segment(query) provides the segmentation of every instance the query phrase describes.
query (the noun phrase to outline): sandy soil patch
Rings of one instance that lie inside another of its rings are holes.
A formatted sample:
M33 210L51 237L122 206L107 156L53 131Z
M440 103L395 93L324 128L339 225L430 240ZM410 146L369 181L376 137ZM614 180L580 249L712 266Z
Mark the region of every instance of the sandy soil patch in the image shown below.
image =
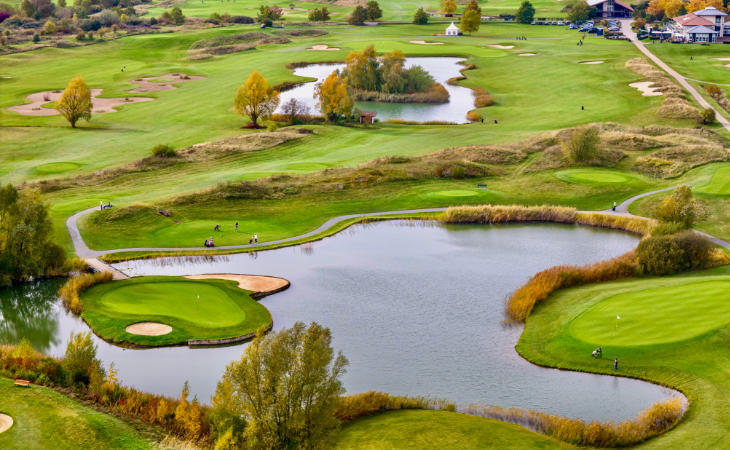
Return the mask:
M228 274L204 274L200 275L191 275L184 277L190 279L221 279L234 281L238 282L238 287L245 290L256 292L264 293L278 290L288 286L290 284L288 280L281 278L267 276Z
M663 95L662 92L658 91L659 87L657 86L653 86L655 82L638 82L630 83L629 86L634 88L642 92L642 96L658 96Z
M602 64L605 62L603 61L586 61L578 63L580 64L587 65L591 65Z
M154 336L159 336L168 334L172 331L172 327L161 323L153 322L140 322L127 326L125 329L128 333L137 335Z
M717 60L722 61L730 61L730 57L722 57L718 58L714 58Z
M0 433L2 433L6 431L14 424L13 418L5 414L0 413Z
M329 47L328 45L325 44L321 45L314 45L307 50L316 51L336 51L340 50L340 48L334 47Z
M57 101L63 92L59 90L57 91L46 91L32 94L27 96L28 104L18 105L6 108L24 115L33 116L51 116L60 114L57 110L50 108L42 108L42 105L50 102ZM100 98L97 96L101 95L102 89L91 89L92 105L92 113L98 114L116 112L115 107L133 103L144 102L155 100L154 98L144 97L112 98Z
M523 57L535 56L537 54L533 53L521 53L517 55Z
M161 91L176 89L175 83L176 84L183 82L195 81L203 79L205 78L201 76L190 76L178 73L179 74L166 74L161 76L140 78L139 78L130 82L139 86L126 92L130 93L141 93Z
M411 40L410 43L424 45L443 45L443 43L441 42L427 42L423 40Z
M503 45L493 44L489 44L488 46L493 48L502 49L507 50L505 49L510 49L514 48L514 45Z
M726 64L727 65L723 66L727 68L730 69L730 64Z

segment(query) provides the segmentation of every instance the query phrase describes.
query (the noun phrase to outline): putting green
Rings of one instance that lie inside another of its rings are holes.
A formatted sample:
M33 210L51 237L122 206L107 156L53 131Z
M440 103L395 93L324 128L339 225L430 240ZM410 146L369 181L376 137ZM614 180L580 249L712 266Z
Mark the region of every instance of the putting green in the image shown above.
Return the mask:
M578 339L598 345L636 346L680 341L694 337L724 325L730 322L730 278L690 283L627 292L612 296L600 302L577 317L570 325L569 329L571 334Z
M717 168L708 183L697 188L697 192L720 195L730 195L730 166L726 165Z
M37 174L41 174L45 175L52 174L56 174L70 171L81 167L81 164L72 162L54 162L40 165L34 168L34 172Z
M262 325L271 324L271 317L267 310L249 296L248 292L238 288L235 282L215 279L193 280L175 277L140 277L96 286L82 295L83 316L97 334L111 341L144 345L166 345L184 343L192 339L218 339L242 336L253 332ZM158 322L173 327L170 333L158 336L130 334L125 330L128 325L139 322Z
M586 183L593 184L616 183L624 183L634 181L635 178L625 173L607 169L597 168L583 168L579 169L573 169L561 170L554 175L561 180L573 183Z
M457 190L446 190L431 192L426 194L427 196L432 197L467 197L476 196L480 193L475 191L469 190L461 190L455 189Z

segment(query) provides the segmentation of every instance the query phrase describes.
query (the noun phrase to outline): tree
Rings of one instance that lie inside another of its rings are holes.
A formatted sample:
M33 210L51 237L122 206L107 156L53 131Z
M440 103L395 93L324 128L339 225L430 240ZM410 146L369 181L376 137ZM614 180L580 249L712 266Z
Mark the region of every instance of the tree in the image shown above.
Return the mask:
M574 162L587 162L593 159L596 155L598 150L597 147L600 141L598 129L592 126L575 128L571 133L570 138L563 143L564 151L567 157Z
M317 105L325 119L331 122L335 122L341 117L347 117L351 115L354 104L354 102L348 88L348 79L335 71L328 76L323 82L318 84L315 89L315 97L318 101Z
M689 4L686 7L686 11L692 12L703 9L707 7L713 7L717 9L721 10L725 9L722 0L690 0Z
M361 52L350 51L346 59L345 74L349 80L351 87L368 91L374 91L378 90L380 83L377 55L373 46L369 45Z
M286 118L289 123L293 124L301 120L303 116L307 115L309 112L309 108L302 102L294 98L292 98L282 105L282 113Z
M456 11L457 7L456 0L442 0L441 3L441 11L447 14L452 14Z
M257 17L258 22L267 26L271 26L274 21L281 20L283 13L283 9L276 6L260 5Z
M687 14L688 12L683 2L682 4L678 10L677 12L677 16L682 16Z
M298 321L293 327L265 336L263 328L258 331L256 337L246 349L240 360L232 362L226 369L213 400L214 409L223 406L230 411L230 416L237 416L246 421L244 436L247 446L251 448L314 448L322 444L337 427L338 421L334 414L341 401L341 395L344 391L340 378L345 372L347 361L341 354L335 355L331 345L331 331L314 322L307 327Z
M696 220L698 207L691 190L689 186L683 185L676 188L674 192L665 198L657 208L656 213L657 218L663 222L680 224L683 228L691 228Z
M44 28L44 34L54 34L56 31L56 27L55 23L51 20L49 20L45 23Z
M348 23L351 25L363 25L367 17L367 12L365 8L361 6L357 6L353 12L352 12L348 18Z
M323 6L320 10L316 8L310 11L308 17L309 21L317 21L322 22L330 20L330 14L326 7Z
M424 25L428 24L428 20L429 18L427 13L426 13L422 7L418 9L414 15L413 20L413 24Z
M530 24L534 19L535 10L532 4L527 0L523 1L516 14L516 18L517 22L524 24Z
M176 25L182 25L185 21L185 17L182 11L179 7L175 6L176 7L173 7L170 13L171 19Z
M236 112L241 115L245 116L249 116L254 127L258 127L257 121L259 117L266 117L274 112L279 103L279 92L274 90L268 84L267 80L255 69L250 75L246 82L237 89L234 102Z
M366 16L369 21L374 21L381 17L382 17L382 11L377 1L373 0L369 0L366 5Z
M576 0L570 5L570 10L567 15L568 20L572 23L581 23L586 21L595 15L596 11L593 7L589 6L585 1L581 0Z
M74 77L69 83L59 99L56 103L55 109L59 111L69 122L74 129L78 120L81 119L90 120L92 108L91 96L91 92L85 82L81 77Z
M478 30L480 26L481 22L481 9L478 5L477 0L471 0L465 9L461 19L461 26L460 28L462 32L473 32Z
M100 362L96 357L96 353L97 349L91 338L91 332L74 334L72 331L63 360L63 366L69 377L69 384L79 384L88 385L91 381L96 380L101 381L104 376L104 372Z

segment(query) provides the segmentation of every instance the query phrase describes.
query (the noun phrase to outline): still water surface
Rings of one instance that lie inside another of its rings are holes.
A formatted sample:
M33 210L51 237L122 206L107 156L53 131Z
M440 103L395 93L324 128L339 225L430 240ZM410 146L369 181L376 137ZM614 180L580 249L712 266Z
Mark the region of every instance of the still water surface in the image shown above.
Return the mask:
M443 85L450 94L449 102L442 104L408 104L373 102L356 102L355 107L363 111L376 111L378 120L383 121L390 119L401 119L420 122L431 121L447 121L457 123L466 123L466 113L473 108L474 99L470 89L460 86L453 86L446 83L447 79L461 75L459 71L463 66L459 64L464 58L448 57L414 57L406 58L405 67L419 65L433 77L435 81ZM294 98L306 104L314 114L317 110L314 97L315 85L322 81L334 71L344 68L344 64L312 64L294 69L294 75L318 79L316 81L305 83L280 94L280 106L277 112L281 112L281 108L289 99Z
M627 234L591 228L557 225L444 226L423 222L394 221L354 226L332 237L309 244L270 251L211 258L167 258L123 263L116 266L130 275L179 275L205 273L233 273L273 275L290 279L292 287L261 301L272 313L276 330L299 321L316 321L332 329L335 349L341 350L351 363L343 381L349 393L378 390L395 394L426 395L450 399L460 404L478 403L527 408L592 420L619 420L630 418L653 402L672 396L673 391L641 381L540 368L522 359L514 349L522 328L502 326L504 299L537 271L558 264L585 264L617 255L635 247L637 239ZM207 402L227 363L240 357L245 344L226 347L203 348L121 349L96 338L100 357L106 366L113 361L123 382L149 392L177 395L185 379L190 381L192 392ZM37 349L61 356L70 332L87 330L86 324L63 311L53 295L59 283L45 282L19 289L0 291L0 340L13 343L25 335Z

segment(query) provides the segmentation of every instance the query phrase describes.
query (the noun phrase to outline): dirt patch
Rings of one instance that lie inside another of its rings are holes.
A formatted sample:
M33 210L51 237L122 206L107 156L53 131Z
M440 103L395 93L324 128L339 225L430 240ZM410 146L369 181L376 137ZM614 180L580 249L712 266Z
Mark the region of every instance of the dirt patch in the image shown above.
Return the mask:
M513 49L514 47L514 45L505 45L493 44L489 44L488 47L506 50L509 49Z
M535 56L537 54L533 53L521 53L517 55L523 57Z
M161 323L153 322L140 322L128 326L125 328L126 332L137 335L152 336L159 336L168 334L172 331L172 327Z
M411 40L410 43L424 45L443 45L443 43L441 42L427 42L423 40Z
M288 280L281 278L266 276L231 274L203 274L201 275L191 275L184 277L190 279L223 279L238 282L238 287L245 290L260 293L266 293L277 292L286 288L290 285Z
M337 51L341 49L337 47L328 47L328 45L324 44L320 45L314 45L307 50L314 51Z
M629 86L634 88L642 92L642 96L659 96L664 95L659 91L660 87L655 85L655 83L651 81L647 82L638 82L630 83Z
M584 61L579 63L579 64L588 65L593 65L602 64L605 62L601 60L597 61Z
M6 431L14 424L13 418L5 414L0 413L0 433L2 433Z
M50 108L44 108L41 106L47 103L57 101L60 97L63 91L58 90L56 91L46 91L33 94L26 97L30 102L26 104L13 106L6 109L11 110L23 115L34 116L51 116L60 114L57 110ZM154 98L144 97L104 98L97 97L102 94L102 89L91 89L92 105L92 113L99 114L117 112L114 108L124 105L155 100Z
M143 93L161 91L177 89L176 84L184 82L195 81L205 79L201 76L190 76L180 73L176 73L174 74L166 74L161 76L140 78L138 78L130 82L139 86L126 92L131 93Z

